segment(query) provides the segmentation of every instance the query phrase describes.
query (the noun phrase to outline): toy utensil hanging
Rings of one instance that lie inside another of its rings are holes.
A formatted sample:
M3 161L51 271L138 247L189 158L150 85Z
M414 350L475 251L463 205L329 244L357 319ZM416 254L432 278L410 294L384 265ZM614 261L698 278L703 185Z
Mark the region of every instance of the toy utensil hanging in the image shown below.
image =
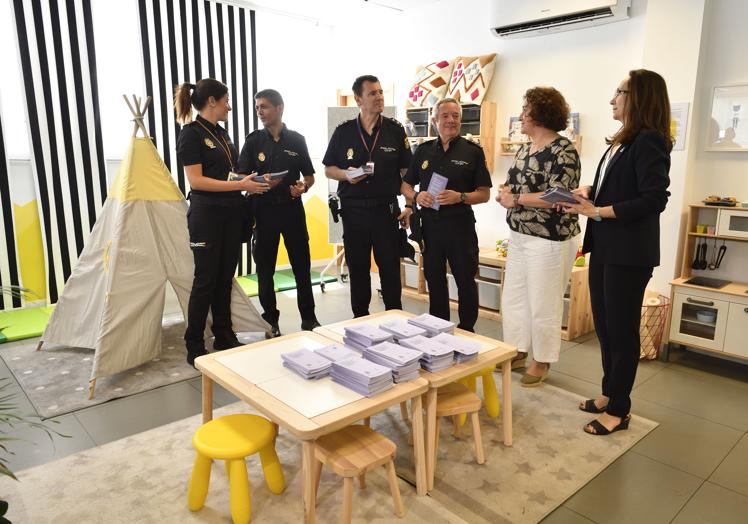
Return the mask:
M699 269L699 262L701 246L701 239L699 238L697 242L697 244L695 248L695 254L694 259L691 265L692 270L693 269Z
M727 249L725 242L725 240L723 240L723 242L722 246L720 246L715 265L715 268L719 268L724 257Z
M716 264L717 260L717 241L715 237L713 244L713 249L711 261L708 266L709 271L710 270L715 270L717 266Z
M701 270L705 270L708 266L707 259L708 241L705 239L703 243L701 244L700 249L700 256L697 269Z

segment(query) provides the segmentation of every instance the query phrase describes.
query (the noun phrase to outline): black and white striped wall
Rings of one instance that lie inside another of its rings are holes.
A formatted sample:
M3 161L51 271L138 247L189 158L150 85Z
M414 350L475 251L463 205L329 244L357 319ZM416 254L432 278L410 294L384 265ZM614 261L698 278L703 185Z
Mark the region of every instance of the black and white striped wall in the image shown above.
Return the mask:
M257 127L253 96L256 91L257 81L255 50L255 11L240 6L205 0L138 0L141 45L143 52L146 92L153 100L147 115L149 133L181 190L187 195L189 188L183 168L176 159L176 142L180 127L176 122L173 106L173 91L175 86L184 82L196 83L200 79L208 77L220 80L228 86L232 109L226 127L235 145L240 149L247 134ZM238 274L248 273L251 268L251 258L248 249L243 252Z
M12 0L25 93L36 188L41 222L47 278L47 298L51 304L56 302L94 224L106 195L106 181L99 112L91 5L90 0Z
M15 237L15 231L10 193L9 172L5 146L3 123L0 116L0 286L20 286L19 270ZM4 293L0 293L0 310L16 308L23 306L21 298Z

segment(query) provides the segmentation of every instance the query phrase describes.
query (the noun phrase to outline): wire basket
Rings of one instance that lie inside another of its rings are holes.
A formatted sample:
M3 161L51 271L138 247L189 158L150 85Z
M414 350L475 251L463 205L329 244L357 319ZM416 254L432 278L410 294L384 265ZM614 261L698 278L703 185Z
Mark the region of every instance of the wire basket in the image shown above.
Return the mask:
M641 311L640 334L640 359L652 360L657 358L661 349L663 335L668 313L669 301L667 297L653 293L648 292L645 296Z

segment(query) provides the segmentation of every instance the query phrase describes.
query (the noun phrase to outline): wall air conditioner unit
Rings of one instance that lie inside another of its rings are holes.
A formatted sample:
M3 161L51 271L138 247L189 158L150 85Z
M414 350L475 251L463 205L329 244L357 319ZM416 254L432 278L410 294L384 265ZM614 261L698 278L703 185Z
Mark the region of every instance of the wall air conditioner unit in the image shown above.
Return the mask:
M491 31L495 36L503 38L516 38L534 36L572 30L629 19L630 0L495 0L492 2Z

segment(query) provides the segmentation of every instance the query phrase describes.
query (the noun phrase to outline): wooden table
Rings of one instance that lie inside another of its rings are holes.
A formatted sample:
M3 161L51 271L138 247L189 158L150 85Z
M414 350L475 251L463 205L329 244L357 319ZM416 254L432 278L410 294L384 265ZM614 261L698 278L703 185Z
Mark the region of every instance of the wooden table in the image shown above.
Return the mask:
M405 401L411 400L413 414L412 419L417 491L419 495L425 495L427 490L425 447L423 435L422 396L428 389L428 382L422 378L396 385L392 389L370 398L364 397L313 417L304 416L291 405L286 404L262 388L262 382L254 383L217 360L227 356L245 352L258 351L258 357L268 358L268 346L283 343L299 346L299 339L312 339L325 346L336 342L317 333L301 332L199 357L195 361L195 365L202 373L202 406L204 423L212 420L213 381L217 383L256 409L275 424L284 428L302 441L303 502L305 522L310 523L315 521L315 504L312 498L314 492L313 475L315 438L328 434ZM280 350L277 355L277 362L281 361ZM320 381L330 381L326 378Z
M480 343L485 348L476 358L469 362L455 365L450 368L432 373L421 369L421 377L427 380L429 384L426 400L427 417L426 424L426 450L428 489L433 489L435 468L436 424L436 410L437 388L478 372L485 368L501 363L502 375L503 425L504 445L512 446L511 359L517 354L516 348L497 340L459 329L455 329L454 334L465 337ZM315 328L315 332L336 340L342 343L345 327L361 323L379 324L395 320L404 320L418 315L398 310L391 310Z

